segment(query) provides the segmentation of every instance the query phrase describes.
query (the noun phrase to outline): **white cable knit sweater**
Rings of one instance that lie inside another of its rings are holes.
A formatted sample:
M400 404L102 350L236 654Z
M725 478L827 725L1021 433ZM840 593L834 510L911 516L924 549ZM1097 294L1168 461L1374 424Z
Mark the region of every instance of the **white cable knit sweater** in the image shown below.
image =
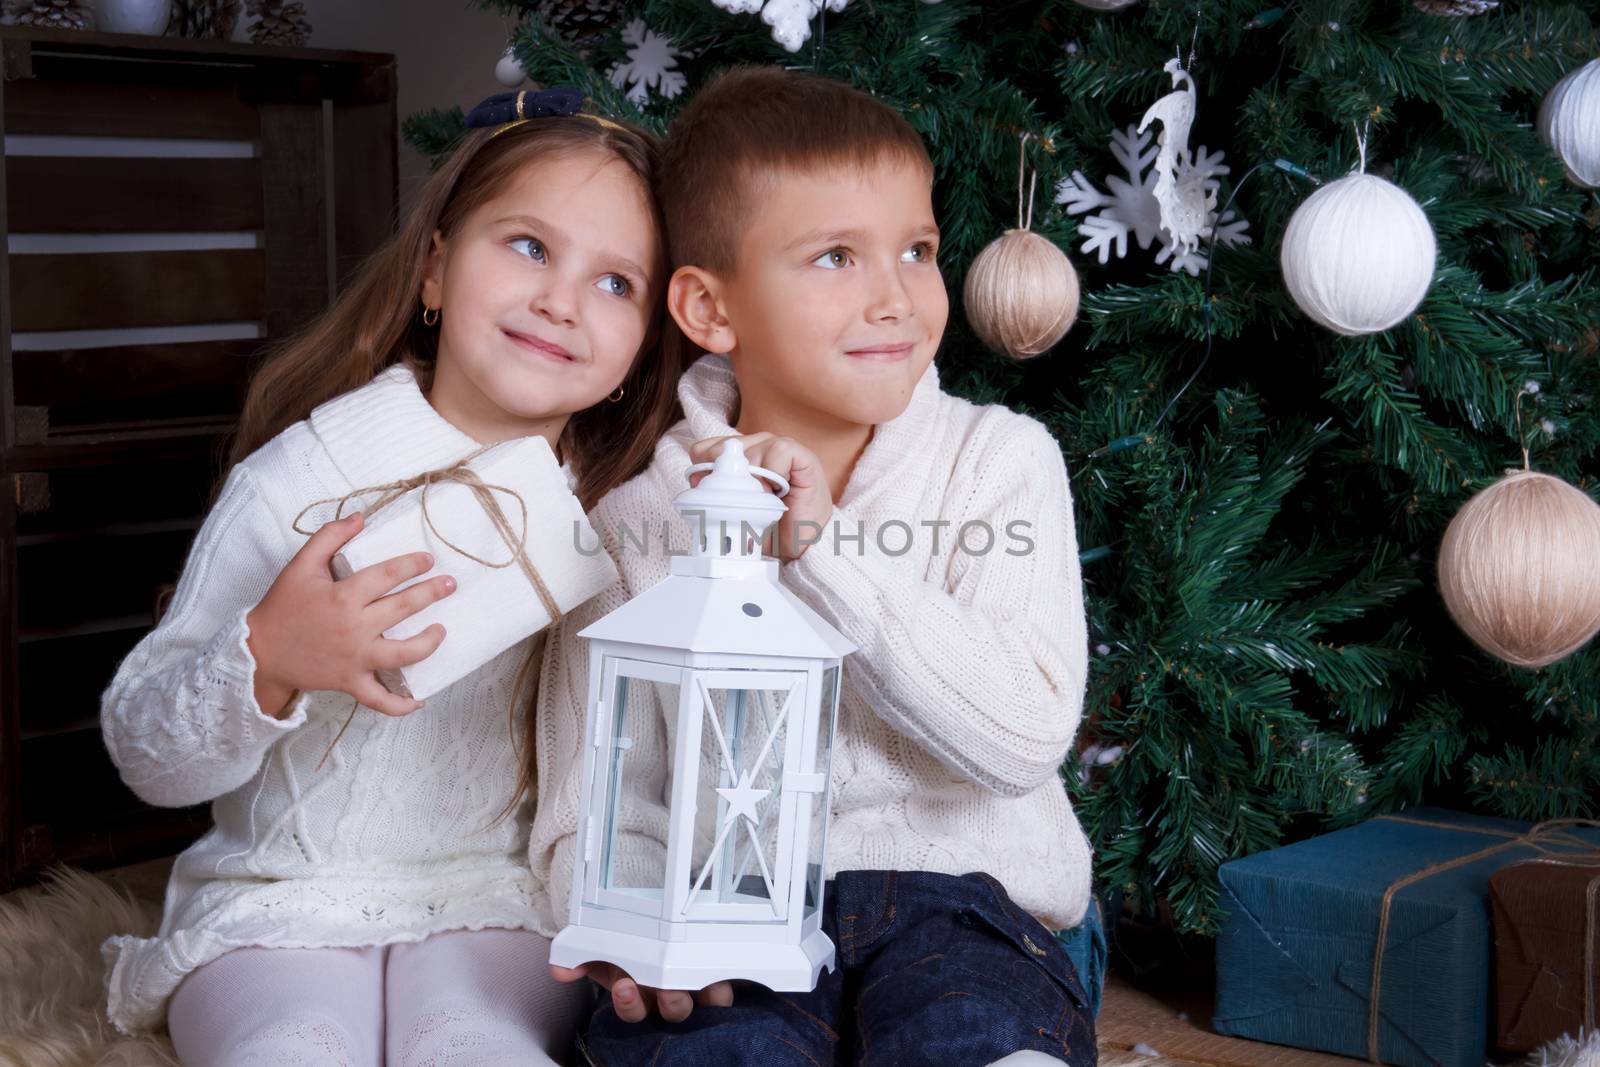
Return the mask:
M281 721L263 713L254 699L254 667L244 619L305 540L291 525L306 504L451 464L479 446L433 410L407 369L394 366L363 387L318 408L234 468L194 543L169 612L123 662L103 700L103 739L129 788L151 804L176 807L211 800L215 827L178 858L168 889L162 926L154 939L112 938L103 949L109 970L108 1017L127 1033L159 1024L168 997L185 975L233 948L361 946L415 941L445 929L533 928L532 879L526 862L527 808L497 821L518 776L517 756L510 741L513 678L529 646L522 641L401 719L362 709L320 769L316 768L353 704L343 693L303 695ZM308 530L333 517L329 504L303 520ZM561 563L535 559L542 571Z
M977 406L942 392L931 365L903 414L877 428L832 516L847 536L865 526L864 540L834 543L831 533L780 572L783 582L860 648L845 663L832 772L833 806L826 870L889 869L960 874L982 870L999 879L1017 902L1053 929L1077 925L1087 909L1092 858L1057 771L1077 731L1086 680L1087 642L1069 486L1059 447L1042 424L1000 406ZM670 502L687 485L688 449L696 440L735 432L727 422L738 388L727 358L708 354L691 367L678 388L686 416L658 445L650 470L604 497L590 517L617 561L623 581L575 610L549 636L539 700L538 801L530 847L541 920L548 935L565 925L571 885L587 688L587 648L577 631L668 575L660 534L666 522L680 551L689 539ZM628 799L613 862L639 878L659 869L668 813L650 797ZM635 741L629 764L664 768L667 757L657 734L653 751ZM648 529L656 551L641 553L619 531ZM973 519L993 529L995 545L985 554L981 527L969 529L964 550L957 535ZM910 551L896 555L906 538L895 519L915 532ZM1008 530L1035 542L1029 552Z

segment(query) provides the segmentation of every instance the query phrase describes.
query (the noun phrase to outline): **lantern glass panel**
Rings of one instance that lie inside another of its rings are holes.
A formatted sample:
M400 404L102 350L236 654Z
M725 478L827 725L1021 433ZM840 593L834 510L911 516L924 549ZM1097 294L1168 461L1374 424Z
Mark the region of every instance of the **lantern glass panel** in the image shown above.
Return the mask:
M824 670L813 769L822 775L825 783L831 781L831 740L835 734L839 692L840 666L830 666ZM820 905L825 877L824 854L828 812L813 806L809 828L808 859L804 914L810 916ZM828 793L817 795L813 805L825 804Z
M664 882L664 854L659 852L643 857L630 855L628 864L621 863L618 845L621 797L630 792L650 796L662 796L661 781L637 783L632 779L651 770L631 754L639 741L651 731L658 730L663 708L677 708L679 687L676 683L629 676L617 673L613 695L606 782L605 828L599 875L599 888L623 893L660 904ZM661 773L658 767L654 772L658 780Z
M803 699L803 675L793 688L719 688L700 682L701 729L699 770L696 792L695 839L688 876L689 884L686 906L705 904L748 904L769 906L774 917L781 917L786 894L776 883L780 876L779 819L785 753L788 740L787 717L794 710L788 702Z

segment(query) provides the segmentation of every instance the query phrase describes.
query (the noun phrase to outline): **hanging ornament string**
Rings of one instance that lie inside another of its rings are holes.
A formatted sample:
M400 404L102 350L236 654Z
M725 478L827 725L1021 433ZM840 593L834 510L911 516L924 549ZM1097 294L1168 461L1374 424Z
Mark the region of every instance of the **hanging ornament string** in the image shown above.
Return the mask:
M1192 74L1196 68L1198 36L1201 28L1202 10L1202 0L1197 0L1195 8L1195 21L1191 41L1189 57L1185 69Z
M1518 392L1514 407L1518 443L1522 454L1523 466L1523 471L1531 471L1530 452L1526 435L1524 429L1522 415L1522 402L1525 397L1535 396L1539 390L1537 381L1528 380Z
M1028 171L1026 160L1026 146L1029 141L1035 139L1035 135L1030 132L1022 132L1019 137L1018 202L1018 230L1030 230L1033 213L1038 170L1034 170L1027 182L1026 198L1024 198L1024 186ZM1024 215L1024 202L1026 206L1026 215Z
M822 71L821 62L825 41L827 3L819 3L817 11L817 26L813 38L813 58L812 67L813 71Z
M1158 427L1178 399L1192 384L1211 357L1214 340L1214 307L1212 297L1214 286L1215 249L1217 238L1217 229L1213 228L1208 246L1207 259L1206 286L1202 304L1206 328L1206 349L1200 364L1195 371L1165 407L1156 421ZM1282 158L1268 162L1257 163L1245 174L1231 192L1219 218L1227 212L1244 186L1255 173L1265 167L1271 166L1290 174L1310 181L1315 185L1322 185L1321 180L1295 164Z
M1370 132L1370 119L1364 129L1351 123L1355 134L1358 150L1358 173L1366 174L1368 136Z
M1219 227L1213 227L1209 240L1207 254L1206 285L1202 303L1205 326L1205 350L1201 360L1189 377L1169 400L1150 429L1118 438L1090 452L1086 458L1093 459L1120 452L1147 442L1152 432L1160 426L1180 398L1192 385L1211 358L1214 344L1214 313L1212 296L1214 289L1214 268ZM1293 177L1304 179L1320 186L1323 182L1304 168L1288 160L1279 158L1271 161L1264 161L1250 168L1233 188L1218 218L1226 214L1243 188L1256 173L1265 167L1273 167Z

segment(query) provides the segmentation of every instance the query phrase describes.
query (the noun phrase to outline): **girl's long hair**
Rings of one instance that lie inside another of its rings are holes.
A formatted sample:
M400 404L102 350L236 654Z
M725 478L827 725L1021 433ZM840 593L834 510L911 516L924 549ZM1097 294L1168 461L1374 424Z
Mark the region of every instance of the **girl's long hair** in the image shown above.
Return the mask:
M472 211L496 197L527 165L552 153L598 152L622 161L638 177L664 250L658 268L664 286L666 240L654 187L658 145L648 133L622 123L602 124L587 116L537 118L500 131L485 129L470 133L424 184L396 232L364 264L328 310L300 332L273 348L250 384L226 466L230 468L324 402L365 385L387 367L401 362L412 369L424 393L430 388L437 354L437 331L422 323L421 289L435 230L448 239ZM675 388L692 350L659 301L643 346L624 380L619 402L603 401L570 417L559 444L577 479L577 497L588 511L609 491L645 469L661 436L682 415ZM541 636L531 640L511 693L512 739L520 764L517 787L501 816L511 813L531 790ZM514 725L520 708L524 719L520 742Z
M437 330L422 323L421 289L435 230L448 239L473 210L497 196L525 166L552 153L599 152L625 163L639 179L664 248L665 238L653 185L658 147L651 135L620 123L604 125L587 116L536 118L500 132L488 129L471 132L425 183L397 230L364 264L329 309L308 326L273 349L250 384L226 467L231 467L328 400L365 385L387 367L402 362L412 369L424 393L430 388L437 351ZM577 495L587 511L607 492L646 468L659 438L681 415L675 391L688 347L663 324L664 312L658 305L640 353L623 382L620 402L602 402L571 416L561 438L561 451L577 477Z

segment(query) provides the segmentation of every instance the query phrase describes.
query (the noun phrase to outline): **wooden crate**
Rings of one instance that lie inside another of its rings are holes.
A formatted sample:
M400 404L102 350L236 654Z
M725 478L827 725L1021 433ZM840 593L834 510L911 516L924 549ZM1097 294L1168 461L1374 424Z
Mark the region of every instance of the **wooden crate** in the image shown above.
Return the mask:
M176 849L208 825L205 809L159 810L143 804L122 786L104 750L98 727L99 698L119 661L154 623L157 597L177 576L210 497L247 380L266 344L293 331L327 305L348 273L390 233L397 202L395 70L392 56L0 26L0 132L5 140L0 180L0 295L0 556L0 886L27 879L50 862L113 865Z

